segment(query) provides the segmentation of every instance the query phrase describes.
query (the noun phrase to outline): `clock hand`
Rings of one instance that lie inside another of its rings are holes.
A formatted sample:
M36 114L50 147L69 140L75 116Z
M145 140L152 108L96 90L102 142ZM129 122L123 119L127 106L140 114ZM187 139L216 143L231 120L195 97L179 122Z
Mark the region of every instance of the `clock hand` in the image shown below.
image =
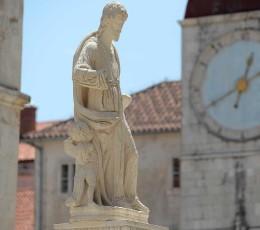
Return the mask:
M236 91L236 88L233 88L233 89L229 91L220 97L212 101L211 103L206 106L206 110L207 109L215 105L220 101L230 95Z
M251 65L252 66L254 59L254 54L253 51L249 57L248 56L246 68L244 75L245 80L248 76L248 73L250 69Z
M242 92L239 92L237 96L235 104L234 103L234 108L238 108L239 102L241 95Z
M240 99L241 98L241 94L247 90L248 86L248 82L249 80L247 79L248 75L248 73L253 63L254 59L254 55L253 51L249 57L248 56L247 62L246 69L243 77L239 80L238 81L236 85L236 90L237 88L238 93L234 106L234 108L238 108Z

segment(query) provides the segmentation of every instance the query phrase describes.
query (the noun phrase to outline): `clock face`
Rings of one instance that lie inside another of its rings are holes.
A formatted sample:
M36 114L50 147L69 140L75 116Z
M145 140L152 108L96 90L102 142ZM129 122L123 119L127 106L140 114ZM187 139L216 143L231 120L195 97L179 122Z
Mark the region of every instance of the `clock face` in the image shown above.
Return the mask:
M247 30L248 31L238 31L227 34L213 42L200 56L193 72L190 84L190 100L195 113L200 122L205 125L210 132L224 139L234 141L247 141L260 137L260 32Z

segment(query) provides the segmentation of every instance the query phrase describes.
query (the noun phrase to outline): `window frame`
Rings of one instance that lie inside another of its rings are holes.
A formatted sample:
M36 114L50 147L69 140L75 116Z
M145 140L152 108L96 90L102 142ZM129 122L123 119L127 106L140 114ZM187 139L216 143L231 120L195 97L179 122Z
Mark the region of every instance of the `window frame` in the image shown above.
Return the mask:
M73 189L74 181L75 167L75 163L70 161L64 161L59 164L59 180L58 191L60 195L67 195L72 193ZM66 178L62 175L63 173L63 169L62 171L63 166L67 166L68 168L68 172ZM67 189L65 192L62 187L63 180L67 180Z
M180 158L172 158L171 165L172 163L172 189L176 189L181 188L181 163Z

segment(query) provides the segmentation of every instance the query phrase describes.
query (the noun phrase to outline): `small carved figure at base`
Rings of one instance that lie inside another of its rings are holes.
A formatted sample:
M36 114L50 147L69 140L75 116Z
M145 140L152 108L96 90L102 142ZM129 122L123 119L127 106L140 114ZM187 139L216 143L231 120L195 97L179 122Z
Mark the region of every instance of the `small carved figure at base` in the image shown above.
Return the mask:
M81 201L83 194L85 185L87 188L87 193L88 205L95 205L93 198L94 193L97 182L97 170L98 158L91 141L93 137L93 130L89 129L88 125L80 121L74 123L69 131L69 138L64 141L64 145L66 153L71 156L75 158L76 167L74 179L74 185L72 197L66 200L65 205L69 207L76 207L81 205Z

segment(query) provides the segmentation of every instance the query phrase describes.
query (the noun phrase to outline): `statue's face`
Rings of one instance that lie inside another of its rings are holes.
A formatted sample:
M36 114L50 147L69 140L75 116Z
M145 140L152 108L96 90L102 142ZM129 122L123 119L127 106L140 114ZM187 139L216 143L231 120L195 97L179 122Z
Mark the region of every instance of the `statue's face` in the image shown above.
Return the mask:
M123 17L122 15L118 15L113 18L109 18L108 22L108 26L107 28L109 31L111 36L114 41L118 41L120 37L121 32L124 22Z

